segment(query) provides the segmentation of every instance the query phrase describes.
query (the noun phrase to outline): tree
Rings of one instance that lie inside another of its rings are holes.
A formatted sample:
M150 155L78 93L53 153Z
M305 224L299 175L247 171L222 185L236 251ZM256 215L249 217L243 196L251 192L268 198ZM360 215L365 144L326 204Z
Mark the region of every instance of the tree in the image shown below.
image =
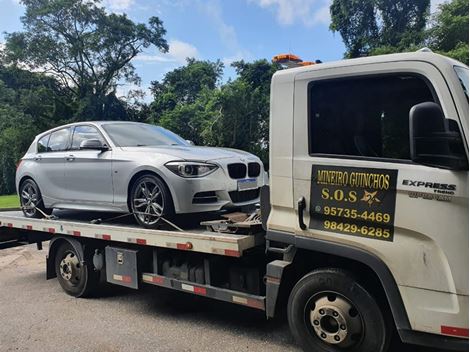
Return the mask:
M434 50L440 52L445 55L452 57L468 65L469 61L468 41L469 35L469 3L465 0L453 0L447 3L440 4L437 13L432 17L431 27L428 33L428 46Z
M329 28L334 32L339 32L343 40L348 51L344 56L351 57L358 57L366 54L378 44L379 30L375 15L374 0L352 0L348 1L340 0L334 0L331 5L330 10L332 21Z
M402 51L421 44L424 38L426 21L430 5L430 0L333 0L330 10L332 21L330 28L333 32L338 31L342 37L347 49L345 56L349 58L392 51Z
M151 89L154 96L154 101L150 104L151 116L150 121L161 125L184 137L198 144L204 143L202 135L203 129L206 125L205 121L214 115L209 110L209 104L213 91L215 90L223 72L223 64L219 61L214 62L197 60L193 58L188 58L186 65L169 72L165 76L161 82L155 81L151 83Z
M143 49L153 45L163 52L169 50L164 36L166 32L160 19L152 16L146 24L136 24L125 15L109 14L100 5L100 0L22 0L27 10L21 19L25 31L6 34L5 61L48 73L58 79L78 101L77 118L95 119L103 117L109 100L108 95L113 95L118 81L124 81L130 83L139 83L139 78L131 62Z
M159 119L159 114L163 114L166 111L174 109L177 105L194 103L201 92L205 89L214 90L223 73L223 63L219 61L214 62L197 60L193 58L188 58L186 65L169 72L165 75L162 81L153 81L151 84L151 90L155 98L152 107L155 119Z

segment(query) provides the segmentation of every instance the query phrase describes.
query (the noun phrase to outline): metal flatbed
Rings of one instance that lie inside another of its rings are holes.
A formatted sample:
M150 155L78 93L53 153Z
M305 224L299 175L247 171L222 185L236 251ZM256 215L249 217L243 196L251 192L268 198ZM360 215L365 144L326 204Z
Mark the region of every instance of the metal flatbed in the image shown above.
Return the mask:
M256 235L222 233L207 231L204 227L187 228L182 231L171 228L158 230L141 228L131 223L121 222L117 224L101 223L94 223L90 221L96 213L92 215L81 212L55 212L57 219L34 219L26 218L21 211L0 211L0 242L2 238L1 228L5 227L33 232L47 233L51 236L63 235L136 244L213 254L234 257L241 257L245 251L263 242L262 234Z

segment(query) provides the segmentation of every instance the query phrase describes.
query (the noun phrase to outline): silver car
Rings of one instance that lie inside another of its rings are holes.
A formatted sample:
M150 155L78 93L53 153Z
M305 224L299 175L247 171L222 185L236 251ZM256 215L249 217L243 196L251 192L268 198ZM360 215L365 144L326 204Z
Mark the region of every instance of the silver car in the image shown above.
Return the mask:
M142 123L109 121L76 123L59 127L38 135L19 164L16 175L16 184L24 214L28 217L41 217L52 212L53 208L133 213L138 223L145 227L155 227L161 218L175 214L216 211L229 207L236 207L255 204L259 201L259 189L268 181L263 165L259 158L249 153L231 149L195 146L173 133L161 127Z

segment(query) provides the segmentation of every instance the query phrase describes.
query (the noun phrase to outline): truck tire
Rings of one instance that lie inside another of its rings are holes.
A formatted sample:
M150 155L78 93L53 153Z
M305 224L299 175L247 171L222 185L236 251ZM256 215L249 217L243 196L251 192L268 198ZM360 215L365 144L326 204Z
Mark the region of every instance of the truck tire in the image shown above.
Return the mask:
M68 294L77 298L90 296L99 284L99 273L93 269L93 265L86 261L82 261L74 247L68 242L63 242L57 250L55 257L55 269L58 280L63 290Z
M288 320L291 331L297 341L306 352L320 351L329 352L383 352L387 351L391 336L387 318L382 312L374 298L354 278L351 274L345 271L336 269L319 269L308 274L298 281L290 295L288 305Z

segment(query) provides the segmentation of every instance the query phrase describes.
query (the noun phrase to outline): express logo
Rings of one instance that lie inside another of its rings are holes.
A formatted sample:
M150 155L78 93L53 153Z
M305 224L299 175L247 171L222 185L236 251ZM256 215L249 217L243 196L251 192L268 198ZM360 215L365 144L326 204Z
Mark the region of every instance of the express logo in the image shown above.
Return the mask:
M402 182L402 185L412 187L418 187L418 188L422 187L431 189L436 193L444 194L453 195L457 189L457 186L454 184L448 184L432 182L421 181L404 179Z
M364 190L364 194L362 198L359 200L366 202L369 206L370 207L375 203L380 203L380 198L379 200L376 196L378 192L378 191L371 192Z

